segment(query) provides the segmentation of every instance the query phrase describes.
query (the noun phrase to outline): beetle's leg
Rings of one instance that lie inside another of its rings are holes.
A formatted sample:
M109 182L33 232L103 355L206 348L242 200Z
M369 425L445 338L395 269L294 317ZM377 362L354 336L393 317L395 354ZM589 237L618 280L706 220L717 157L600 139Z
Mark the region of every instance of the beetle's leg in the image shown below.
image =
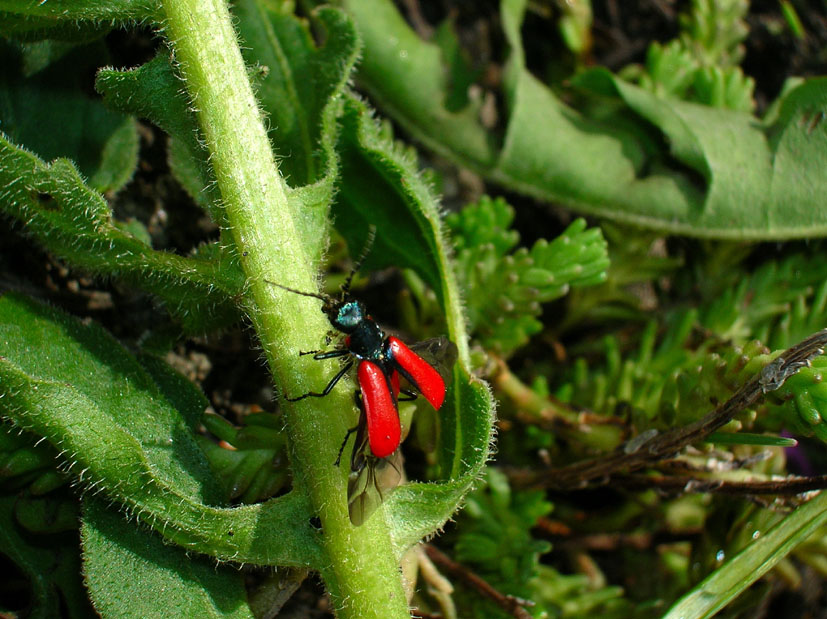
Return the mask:
M329 351L322 350L300 351L299 356L313 355L313 360L322 360L340 357L350 354L349 349L337 349Z
M294 402L302 400L308 397L324 397L328 395L335 386L350 369L353 364L353 360L349 360L342 368L330 381L322 392L310 392L294 398L284 396L287 401ZM332 352L341 352L339 351L329 351ZM330 357L322 357L326 359ZM333 355L336 356L343 356L341 355Z
M406 397L397 397L397 401L412 401L418 399L418 393L405 389L400 389L400 394Z
M359 425L353 427L348 429L344 439L339 449L337 457L335 462L335 466L340 466L340 462L343 451L351 435L359 429Z

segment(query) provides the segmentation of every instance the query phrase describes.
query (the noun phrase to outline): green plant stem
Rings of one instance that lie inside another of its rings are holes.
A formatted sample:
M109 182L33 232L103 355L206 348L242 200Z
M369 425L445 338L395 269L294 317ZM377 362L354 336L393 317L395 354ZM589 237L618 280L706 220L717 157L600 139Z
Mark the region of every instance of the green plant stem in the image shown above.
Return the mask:
M238 254L248 282L244 301L277 384L289 393L302 393L325 384L325 367L297 353L322 340L329 326L319 310L318 302L271 285L268 281L303 290L316 290L316 269L311 248L302 246L297 224L301 215L288 200L289 189L279 174L262 121L262 116L253 94L224 0L167 0L162 3L165 29L194 105L206 141ZM332 466L349 420L341 412L354 410L350 390L341 386L326 398L285 405L295 489L306 492L323 525L321 542L325 552L318 566L340 617L408 617L407 604L386 524L379 512L362 527L354 528L348 518L346 502L346 470ZM271 535L290 535L290 531L272 531Z
M580 443L589 447L607 451L614 449L621 443L623 436L623 428L619 420L578 411L557 400L539 395L512 373L504 361L499 360L497 373L491 379L497 391L509 398L522 415L522 421L529 423L542 423L554 426L556 431L566 438Z

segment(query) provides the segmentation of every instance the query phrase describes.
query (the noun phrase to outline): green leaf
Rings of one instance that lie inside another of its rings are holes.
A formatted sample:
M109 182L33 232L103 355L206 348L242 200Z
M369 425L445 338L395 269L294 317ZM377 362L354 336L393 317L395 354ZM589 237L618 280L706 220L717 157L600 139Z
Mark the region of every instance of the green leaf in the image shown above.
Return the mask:
M48 536L33 535L22 528L15 516L17 498L13 496L0 496L0 550L6 559L12 562L27 579L32 603L25 613L27 617L42 619L61 616L61 608L65 609L69 618L89 617L93 612L87 599L81 578L81 568L76 537ZM15 581L6 573L5 578L8 585Z
M277 494L289 481L289 472L283 464L287 461L286 436L283 430L283 419L279 416L266 413L245 415L243 427L237 428L223 417L213 414L203 415L203 425L222 441L231 445L233 449L228 449L205 437L199 437L199 441L216 473L226 488L228 499L239 499L243 503L254 503L263 501Z
M103 69L97 73L95 86L107 105L122 112L145 118L157 125L170 135L170 164L174 174L197 203L209 212L214 222L219 226L226 223L212 172L208 160L208 152L204 146L194 113L184 92L184 84L175 73L166 54L160 54L151 61L137 68L125 71Z
M394 548L399 557L414 544L438 530L452 517L466 494L480 475L489 456L492 438L493 410L492 396L487 384L473 377L467 371L456 368L448 397L439 412L440 419L439 451L441 466L441 477L446 480L434 483L409 483L397 489L386 502L385 512L389 521Z
M203 414L209 403L202 391L193 383L160 358L149 354L142 354L137 358L143 369L147 372L163 396L178 412L189 429L193 432L197 432L201 426Z
M351 96L346 98L341 141L342 178L333 211L337 228L348 240L350 247L361 247L370 225L377 226L377 239L366 263L375 268L391 266L411 268L432 287L443 308L449 338L458 345L459 355L446 401L439 412L440 428L437 454L442 482L436 484L418 483L408 484L396 490L385 504L396 554L401 555L410 545L440 528L457 508L463 496L481 472L489 453L493 419L493 404L487 385L471 377L467 345L467 332L455 276L446 256L448 251L436 201L429 186L420 175L413 153L403 150L373 118L370 109L361 101Z
M111 25L106 23L86 22L81 23L42 16L35 16L10 12L0 9L0 32L5 37L12 38L22 41L47 41L86 42L103 36L111 29ZM10 2L3 2L2 6L7 6Z
M827 522L827 494L823 493L796 509L768 531L764 532L741 552L711 574L685 595L664 615L664 619L678 619L682 617L694 617L700 619L713 616L739 595Z
M418 171L414 153L403 149L402 145L394 142L372 117L372 112L364 102L352 96L346 99L340 150L341 154L342 177L333 210L336 228L348 241L351 250L363 246L370 226L376 226L378 233L372 249L364 264L372 269L393 266L412 269L430 285L441 300L446 291L443 277L448 271L445 255L445 245L441 235L441 221L435 198L429 186Z
M690 226L723 232L728 225L744 238L771 238L787 236L813 236L822 227L827 228L827 214L808 205L819 190L821 182L819 175L809 175L797 162L795 174L804 174L803 178L796 178L790 170L779 170L778 152L774 153L765 133L752 116L741 112L711 108L687 102L661 100L652 94L616 78L605 70L596 69L577 77L577 85L604 94L617 94L635 112L662 132L670 145L670 154L705 180L705 194L702 204L683 215ZM807 89L827 92L827 85L815 81L806 83ZM782 186L784 191L793 193L794 199L788 199L778 191Z
M133 237L113 222L109 207L101 196L83 183L77 171L69 161L61 158L48 165L32 154L11 144L0 132L0 210L23 225L26 232L48 249L71 264L104 275L117 276L127 283L135 284L157 295L166 302L168 310L189 330L197 332L234 322L238 317L235 300L240 297L244 280L236 261L226 250L218 247L207 248L189 258L150 249L142 240Z
M98 612L105 617L147 617L156 616L253 618L247 602L242 572L226 566L217 566L210 558L190 556L184 549L166 544L158 534L129 522L99 499L89 498L84 500L82 536L84 575L89 594ZM124 577L132 573L141 577Z
M72 494L66 492L62 494L54 493L47 496L40 497L19 493L15 507L15 515L20 525L30 532L40 534L51 534L77 531L79 515L79 507L76 497Z
M481 69L475 69L470 66L471 62L460 43L454 18L450 15L440 24L434 33L434 41L440 48L445 63L450 71L447 86L449 93L444 103L447 110L454 111L463 109L469 102L468 89L479 76Z
M340 10L325 9L316 14L317 22L324 27L324 44L317 48L307 25L286 11L282 3L264 0L242 0L234 4L234 13L237 17L246 63L266 68L258 86L257 93L270 118L269 135L279 157L279 170L292 187L301 187L325 178L330 173L331 159L330 142L331 124L330 111L338 114L340 106L336 100L349 77L359 51L360 44L352 23Z
M9 43L0 43L0 126L12 141L25 146L47 161L61 156L73 159L81 172L89 179L89 185L100 192L113 192L121 189L131 177L137 164L138 136L134 121L130 118L106 109L100 102L83 95L83 80L107 58L101 42L69 50L64 56L28 77L24 77L24 59L29 59L31 54L23 54Z
M143 367L103 330L8 292L0 300L0 411L7 419L45 439L60 450L72 473L84 486L101 491L181 546L230 561L317 567L320 558L305 498L294 492L262 504L237 508L221 508L214 505L223 494L193 436L187 416L176 410Z
M8 423L2 422L0 426L0 482L5 490L17 489L28 484L37 484L43 475L47 475L54 472L56 461L56 452L50 445L38 444L38 438L28 433L22 433Z
M7 12L18 17L51 22L55 24L70 24L75 25L79 22L89 21L94 22L126 23L156 16L158 0L49 0L45 2L23 2L19 0L0 0L0 11Z
M762 445L778 447L793 447L797 445L797 441L794 439L776 436L738 432L714 432L707 436L708 442L719 444L746 445Z
M562 103L552 91L527 71L520 35L525 1L509 0L502 3L502 25L511 53L503 85L508 108L502 145L477 119L476 101L455 113L445 110L445 73L436 44L423 42L407 25L388 0L352 0L346 3L366 43L359 76L378 105L425 145L507 187L533 197L562 204L582 212L669 232L709 238L754 239L784 239L827 234L827 211L820 206L825 190L823 153L827 151L824 126L818 119L825 109L822 80L813 80L789 103L799 134L808 136L806 161L785 144L773 147L759 120L748 114L682 102L666 102L599 69L574 79L580 87L588 85L592 108L582 113ZM738 88L722 91L721 96L736 96ZM625 107L618 110L616 96Z
M95 405L108 418L110 423L124 429L140 444L160 481L176 488L177 492L191 499L211 503L218 496L217 487L204 458L182 416L163 396L157 385L138 363L112 337L95 325L86 326L74 319L12 293L6 293L0 300L0 331L2 335L3 363L33 383L55 384L59 381Z
M802 230L802 236L814 237L822 234L822 223L827 216L822 207L813 205L813 198L822 195L827 185L823 172L827 163L827 99L827 77L807 81L788 91L782 100L777 120L768 129L769 144L772 150L773 172L770 188L772 203L778 205L773 211L772 224L783 224L782 218L788 218L787 226L798 222L802 227L811 221L810 228Z

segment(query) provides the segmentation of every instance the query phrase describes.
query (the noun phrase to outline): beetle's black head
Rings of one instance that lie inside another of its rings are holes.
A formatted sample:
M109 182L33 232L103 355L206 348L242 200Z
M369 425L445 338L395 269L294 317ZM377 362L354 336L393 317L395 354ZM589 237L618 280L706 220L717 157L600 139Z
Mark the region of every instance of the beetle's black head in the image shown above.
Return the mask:
M353 333L358 327L368 316L366 308L361 302L353 300L342 300L324 304L322 310L327 316L334 328L346 334Z

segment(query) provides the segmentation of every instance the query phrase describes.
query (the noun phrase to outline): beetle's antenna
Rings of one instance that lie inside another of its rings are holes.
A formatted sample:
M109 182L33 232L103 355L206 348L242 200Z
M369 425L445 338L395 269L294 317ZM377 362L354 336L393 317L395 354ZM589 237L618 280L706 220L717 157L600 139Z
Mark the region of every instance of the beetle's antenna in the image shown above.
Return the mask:
M341 288L343 299L348 294L353 278L360 268L370 251L374 242L376 234L376 226L371 224L369 227L368 235L363 249L360 256L354 265Z
M330 296L322 293L314 293L301 291L291 288L290 288L269 280L264 280L268 283L293 293L298 294L304 296L316 298L321 300L327 303L330 301Z

